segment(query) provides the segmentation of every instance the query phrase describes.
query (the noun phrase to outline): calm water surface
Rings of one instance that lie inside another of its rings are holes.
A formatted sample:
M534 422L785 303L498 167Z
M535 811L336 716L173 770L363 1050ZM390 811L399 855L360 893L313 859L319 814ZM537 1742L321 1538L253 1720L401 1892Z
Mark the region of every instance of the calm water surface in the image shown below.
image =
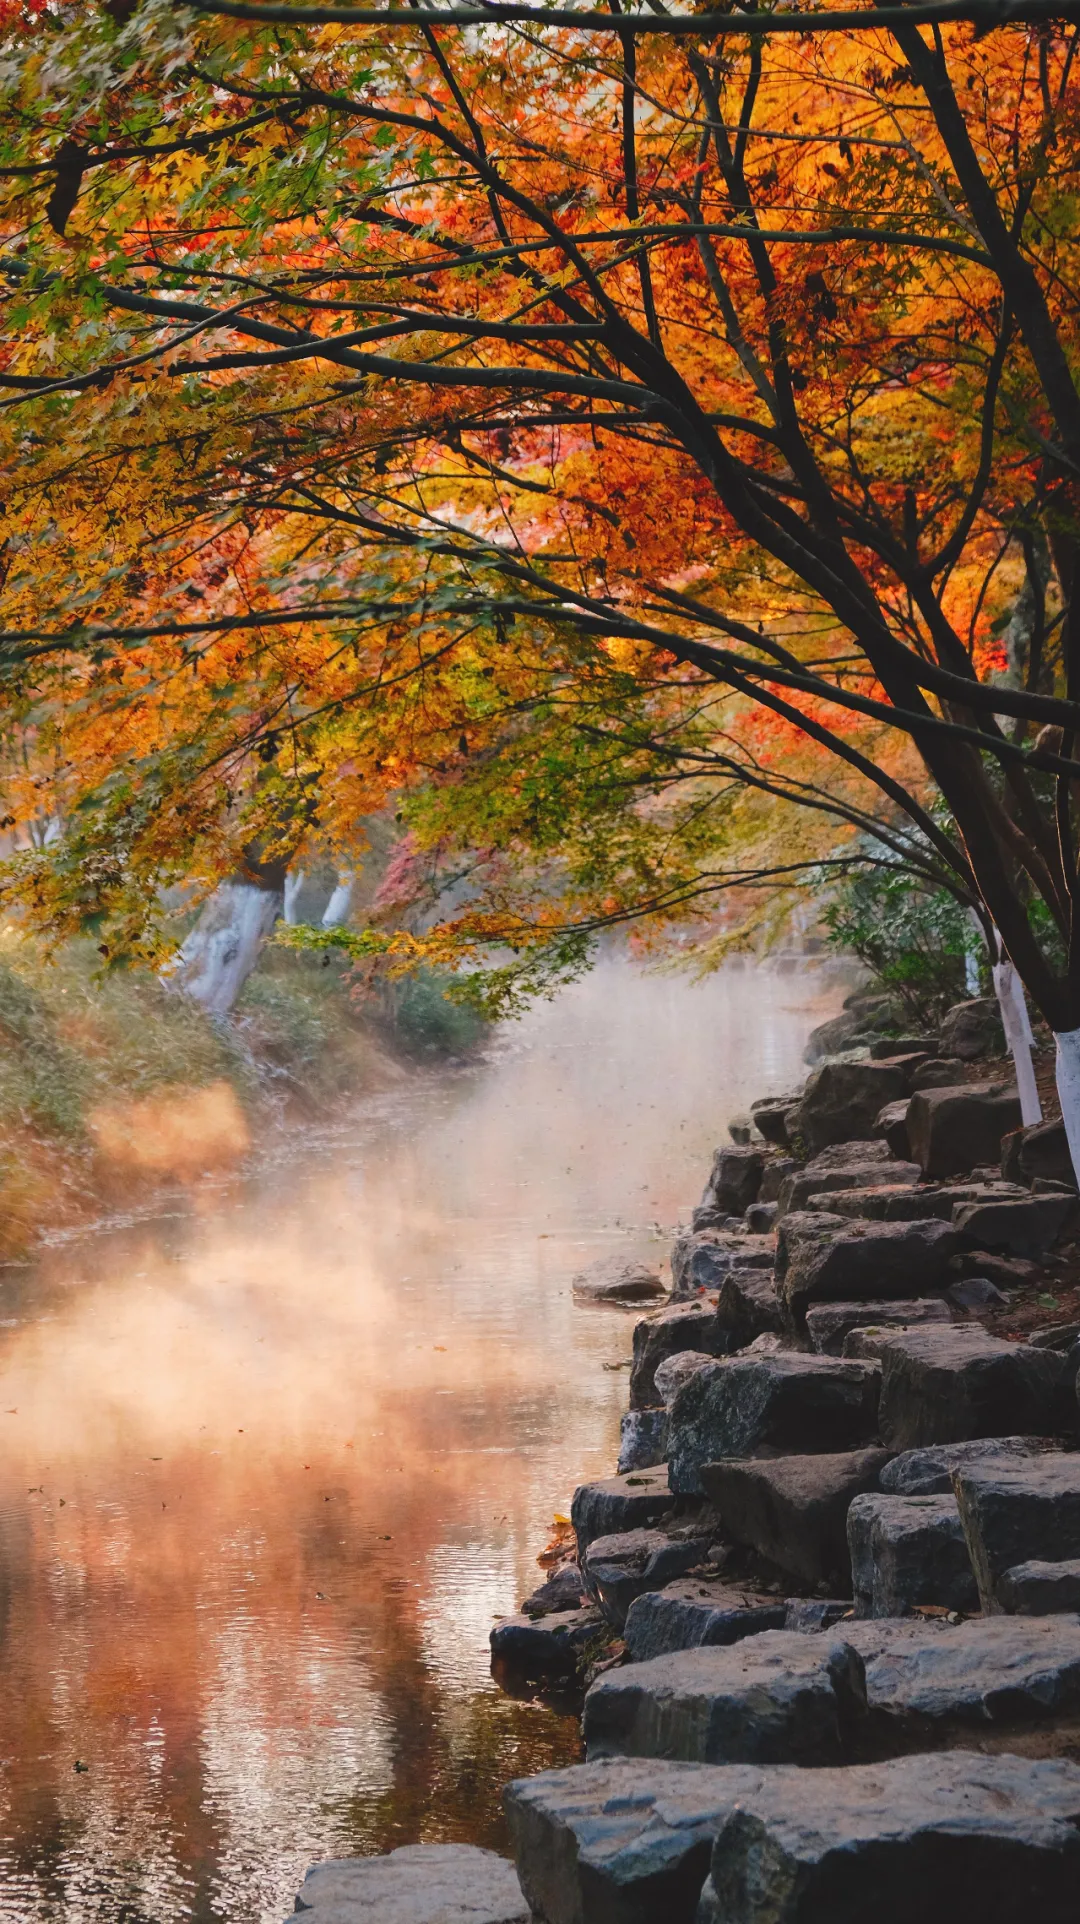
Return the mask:
M0 1919L29 1924L279 1924L312 1860L423 1839L504 1843L498 1797L506 1778L578 1757L575 1722L498 1693L488 1672L488 1629L540 1580L535 1559L577 1481L613 1471L626 1370L633 1317L573 1306L569 1278L582 1259L613 1249L663 1256L669 1228L697 1198L710 1152L732 1114L796 1076L805 1035L839 994L815 977L732 971L698 986L613 963L527 1020L479 1067L410 1082L237 1186L204 1189L173 1215L53 1250L36 1271L0 1274Z

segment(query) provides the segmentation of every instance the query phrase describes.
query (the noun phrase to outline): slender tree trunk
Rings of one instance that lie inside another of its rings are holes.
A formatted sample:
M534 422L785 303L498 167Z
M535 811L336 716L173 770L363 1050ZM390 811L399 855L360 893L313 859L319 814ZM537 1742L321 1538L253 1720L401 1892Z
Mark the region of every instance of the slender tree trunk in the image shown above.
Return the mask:
M993 978L1007 1043L1014 1062L1021 1105L1022 1124L1027 1127L1042 1121L1042 1109L1037 1089L1032 1058L1033 1037L1023 987L1018 974L1009 961L1004 960L993 967Z
M223 1015L230 1013L257 961L264 942L283 909L283 887L238 875L221 884L205 904L196 923L162 977L169 990L186 995L212 1014Z
M330 898L322 918L322 926L327 929L341 926L347 921L351 908L355 885L355 877L346 870L339 875L338 882Z

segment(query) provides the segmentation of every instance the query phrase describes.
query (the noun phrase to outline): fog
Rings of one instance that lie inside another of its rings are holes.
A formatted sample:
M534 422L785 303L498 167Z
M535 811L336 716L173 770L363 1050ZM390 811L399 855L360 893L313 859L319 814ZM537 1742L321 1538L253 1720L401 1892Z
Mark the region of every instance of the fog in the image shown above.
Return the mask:
M574 1305L569 1280L584 1260L611 1248L664 1260L672 1226L693 1204L731 1116L798 1077L804 1037L841 993L816 975L730 969L700 985L614 961L504 1034L479 1065L417 1076L332 1129L308 1132L243 1180L202 1183L177 1213L52 1249L33 1272L5 1272L0 1339L0 1919L99 1924L265 1924L287 1917L301 1875L315 1858L446 1837L502 1844L499 1789L505 1778L578 1755L574 1721L499 1693L488 1675L488 1629L539 1581L535 1558L577 1481L613 1471L634 1316Z

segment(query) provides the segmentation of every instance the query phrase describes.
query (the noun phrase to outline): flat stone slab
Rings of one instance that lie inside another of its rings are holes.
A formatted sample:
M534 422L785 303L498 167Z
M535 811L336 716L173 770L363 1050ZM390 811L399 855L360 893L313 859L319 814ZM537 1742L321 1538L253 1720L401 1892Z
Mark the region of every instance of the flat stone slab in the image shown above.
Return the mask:
M914 1187L907 1183L900 1185L877 1186L851 1190L820 1200L813 1195L806 1206L811 1209L823 1207L847 1218L857 1217L888 1222L936 1219L952 1222L955 1203L976 1200L981 1193L980 1185L972 1184L942 1186L922 1185Z
M696 1924L886 1924L957 1924L958 1919L978 1919L980 1924L1017 1924L1026 1917L1061 1924L1075 1916L1080 1843L1076 1830L1077 1769L1074 1765L952 1753L948 1756L908 1758L852 1770L802 1772L797 1784L777 1770L761 1791L749 1793L722 1823L714 1845L711 1874L698 1908Z
M669 1412L669 1477L672 1491L689 1494L699 1492L701 1465L727 1457L749 1456L766 1452L828 1453L865 1446L877 1436L878 1366L782 1350L774 1355L734 1355L701 1370L678 1392Z
M617 1754L669 1758L689 1762L798 1762L814 1765L842 1760L844 1730L864 1709L861 1663L850 1647L836 1635L812 1636L776 1629L729 1647L703 1647L667 1655L606 1673L590 1688L585 1700L583 1728L589 1759Z
M531 1915L513 1864L487 1850L460 1844L404 1846L383 1857L329 1860L310 1869L296 1899L295 1910L314 1924L530 1924Z
M521 1883L538 1917L550 1924L777 1924L960 1924L968 1916L984 1924L1019 1924L1034 1894L1038 1924L1074 1924L1080 1841L1080 1771L1073 1764L956 1751L841 1769L714 1767L618 1757L542 1774L510 1784L505 1799ZM745 1822L751 1819L756 1893L746 1890L750 1843ZM703 1878L713 1861L717 1879L697 1910Z
M506 1618L495 1624L489 1638L493 1665L527 1679L570 1678L576 1676L587 1660L587 1653L609 1635L608 1628L600 1610L591 1606L535 1617L527 1613Z
M921 1180L919 1164L875 1158L866 1162L854 1162L843 1168L828 1168L814 1160L786 1178L781 1186L778 1199L778 1215L783 1217L792 1212L813 1209L829 1210L832 1192L868 1191L880 1186L914 1185Z
M786 1627L787 1605L775 1598L718 1581L689 1577L668 1584L663 1590L641 1594L629 1607L623 1632L632 1662L644 1662L674 1651L705 1646L728 1646L746 1637Z
M928 1746L969 1728L998 1733L1073 1718L1080 1709L1080 1618L1065 1614L1038 1618L1001 1616L978 1618L956 1625L912 1619L845 1624L831 1635L843 1639L863 1660L870 1738L888 1747L898 1742Z
M572 1499L571 1518L575 1531L580 1559L593 1538L647 1527L673 1511L676 1503L671 1493L666 1464L579 1486Z
M626 1533L596 1538L587 1546L582 1562L582 1573L588 1595L596 1602L608 1623L621 1632L631 1602L648 1591L662 1588L667 1581L683 1576L701 1562L711 1540L711 1532L669 1535L655 1529L640 1529Z
M865 1327L903 1327L931 1323L950 1323L952 1319L947 1304L939 1298L927 1297L889 1302L833 1303L815 1305L806 1312L806 1329L813 1349L819 1354L840 1355L846 1336L854 1329Z
M1043 1615L1061 1612L1080 1612L1080 1559L1056 1562L1033 1560L1018 1565L1006 1571L997 1584L997 1595L1004 1610L1010 1614Z
M1003 1458L1026 1458L1042 1454L1055 1447L1049 1439L1023 1436L1003 1436L927 1447L903 1452L895 1456L883 1470L879 1480L882 1491L899 1495L953 1494L953 1470Z
M1080 1454L1050 1454L1032 1458L988 1460L955 1469L953 1483L984 1610L997 1611L1006 1607L997 1587L1007 1571L1030 1561L1067 1561L1080 1557Z
M977 1325L908 1329L886 1339L880 1349L882 1376L880 1427L882 1441L896 1451L975 1438L1058 1431L1075 1418L1075 1404L1063 1359L1052 1352L994 1338Z
M977 1588L956 1501L950 1490L948 1494L913 1496L867 1493L855 1496L847 1512L847 1536L856 1613L862 1618L892 1618L905 1616L919 1605L939 1606L955 1612L971 1613L979 1608Z
M660 1275L648 1264L604 1256L573 1276L572 1283L573 1296L579 1300L597 1303L631 1304L643 1301L662 1299L666 1294Z
M848 1221L831 1213L795 1213L781 1220L777 1233L776 1272L778 1292L789 1313L799 1321L813 1302L907 1298L943 1292L951 1279L948 1263L962 1245L955 1228L935 1218L908 1222Z
M890 1459L884 1450L872 1448L850 1453L787 1456L756 1460L727 1460L702 1466L701 1481L706 1494L718 1511L724 1536L755 1551L809 1586L846 1591L852 1582L846 1524L852 1500L876 1488L880 1471Z

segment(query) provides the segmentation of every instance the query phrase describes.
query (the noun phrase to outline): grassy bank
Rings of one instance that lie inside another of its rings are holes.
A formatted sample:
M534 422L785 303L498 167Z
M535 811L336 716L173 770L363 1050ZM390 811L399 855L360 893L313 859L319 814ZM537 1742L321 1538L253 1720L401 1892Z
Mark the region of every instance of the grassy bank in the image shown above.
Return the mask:
M418 1064L465 1052L479 1040L476 1025L443 1000L437 982L423 979L359 1001L345 967L336 961L269 948L229 1022L215 1021L144 974L98 975L98 954L90 943L72 943L47 963L33 945L10 929L0 931L0 1260L24 1257L43 1232L75 1228L110 1209L144 1205L159 1192L235 1168L269 1132L331 1114L349 1100L394 1086Z

